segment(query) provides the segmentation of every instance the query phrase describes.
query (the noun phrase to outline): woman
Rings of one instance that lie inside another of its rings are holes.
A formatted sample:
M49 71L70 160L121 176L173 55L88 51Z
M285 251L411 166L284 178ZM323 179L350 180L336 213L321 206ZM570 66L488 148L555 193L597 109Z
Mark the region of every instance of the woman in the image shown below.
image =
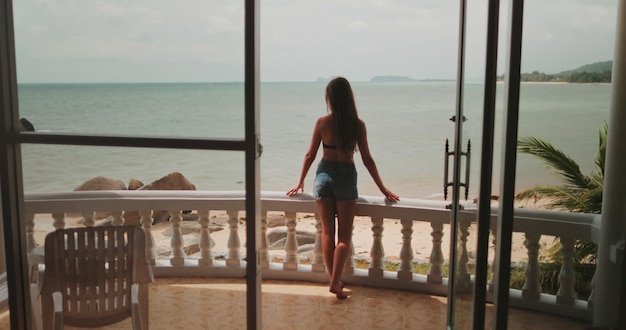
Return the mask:
M317 169L313 192L322 222L322 249L327 270L330 276L330 292L335 294L337 298L342 299L347 297L340 279L349 250L358 195L357 188L357 176L353 156L356 150L360 151L363 162L379 189L388 200L398 201L399 197L384 186L369 150L365 124L358 116L353 94L349 83L344 77L338 77L329 82L326 89L326 102L330 114L317 119L309 148L305 156L298 185L287 192L288 197L304 191L304 180L308 171L316 156L320 143L323 147L323 155ZM338 231L337 243L335 245L335 214L337 215Z

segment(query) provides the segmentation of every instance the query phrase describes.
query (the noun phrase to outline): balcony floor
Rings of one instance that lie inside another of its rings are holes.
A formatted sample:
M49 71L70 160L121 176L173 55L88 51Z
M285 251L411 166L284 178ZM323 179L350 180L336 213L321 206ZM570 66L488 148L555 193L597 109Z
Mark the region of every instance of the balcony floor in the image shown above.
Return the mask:
M288 281L264 280L262 288L263 307L262 320L264 329L427 329L446 329L446 298L411 292L386 289L377 289L366 287L346 286L353 293L348 299L338 300L327 291L327 286L323 284ZM197 278L157 278L150 290L150 329L246 329L246 309L245 282L241 279ZM545 314L515 309L509 311L509 329L587 329L591 324ZM8 310L0 314L0 329L9 329ZM103 329L132 329L130 319ZM487 306L487 328L491 328L492 305Z

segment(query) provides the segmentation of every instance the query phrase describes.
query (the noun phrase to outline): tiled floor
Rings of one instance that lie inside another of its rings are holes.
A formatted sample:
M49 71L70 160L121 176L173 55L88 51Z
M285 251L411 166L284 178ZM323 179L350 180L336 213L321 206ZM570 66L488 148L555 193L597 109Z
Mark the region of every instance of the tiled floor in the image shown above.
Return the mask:
M338 300L328 292L327 286L322 284L285 281L266 281L262 285L262 319L263 329L307 329L445 329L446 307L447 298L404 291L347 286L353 293L348 299ZM246 311L245 282L239 279L187 278L157 278L150 290L150 329L246 329ZM585 329L589 324L539 313L511 309L509 316L509 329ZM131 329L131 321L127 320L105 329ZM0 329L8 329L8 311L0 314ZM491 309L489 305L488 312L490 321Z

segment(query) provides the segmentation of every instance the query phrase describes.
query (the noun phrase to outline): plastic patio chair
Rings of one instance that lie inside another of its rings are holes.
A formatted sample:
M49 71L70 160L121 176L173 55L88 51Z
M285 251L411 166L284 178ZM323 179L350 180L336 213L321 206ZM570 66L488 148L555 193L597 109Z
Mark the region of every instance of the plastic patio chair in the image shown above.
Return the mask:
M154 282L151 267L145 256L145 234L139 227L129 226L106 226L98 227L60 229L48 234L45 240L45 268L40 292L43 329L62 329L64 324L77 327L100 327L119 322L131 316L134 330L148 329L148 283Z

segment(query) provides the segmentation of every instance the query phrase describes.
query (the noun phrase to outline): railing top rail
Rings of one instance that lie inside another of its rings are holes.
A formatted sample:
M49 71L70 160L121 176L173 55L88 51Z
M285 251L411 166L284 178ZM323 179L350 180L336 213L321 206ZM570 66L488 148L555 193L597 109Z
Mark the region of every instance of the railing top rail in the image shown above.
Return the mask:
M514 221L513 228L514 232L535 233L553 236L571 236L579 239L592 240L594 219L601 215L595 214L568 212L540 209L514 208ZM492 230L497 227L499 208L492 206L490 212L491 216L490 223ZM475 208L472 210L461 210L461 218L471 221L475 221L477 216Z
M137 190L131 191L121 190L119 191L77 191L58 193L31 193L25 194L26 213L53 213L134 210L155 210L177 208L183 210L194 210L200 207L210 210L245 210L245 191L223 191ZM450 223L449 201L404 198L396 203L392 203L379 196L359 196L356 215L383 218L427 221L435 223ZM583 239L591 239L593 220L598 215L523 208L515 208L514 232L532 232L557 236L568 235ZM313 213L317 212L314 196L307 194L299 194L289 197L284 192L268 191L261 191L261 207L263 211L275 211ZM467 203L461 213L461 218L472 222L476 221L476 210L473 204ZM498 207L491 207L491 225L493 229L497 226Z
M238 208L243 209L245 200L245 191L194 191L172 190L136 190L132 191L124 190L109 190L107 191L77 191L57 193L31 193L25 194L26 207L27 211L32 213L55 212L76 212L115 208L125 209L129 207L142 209L163 208L163 202L172 202L182 207L196 208L200 205L205 205L210 209L218 209L225 207L224 203L228 203L226 208ZM371 215L371 210L382 208L386 210L384 217L389 217L394 214L402 215L392 209L425 209L444 210L449 203L442 201L419 199L405 199L393 204L378 196L361 196L358 200L358 206L357 213ZM295 203L298 212L306 212L302 208L302 204L310 204L315 207L315 198L309 194L300 194L289 197L284 192L264 191L261 194L262 209L272 210L272 206L278 204L282 206L276 210L284 210L285 202ZM315 212L316 208L311 208L311 212Z

